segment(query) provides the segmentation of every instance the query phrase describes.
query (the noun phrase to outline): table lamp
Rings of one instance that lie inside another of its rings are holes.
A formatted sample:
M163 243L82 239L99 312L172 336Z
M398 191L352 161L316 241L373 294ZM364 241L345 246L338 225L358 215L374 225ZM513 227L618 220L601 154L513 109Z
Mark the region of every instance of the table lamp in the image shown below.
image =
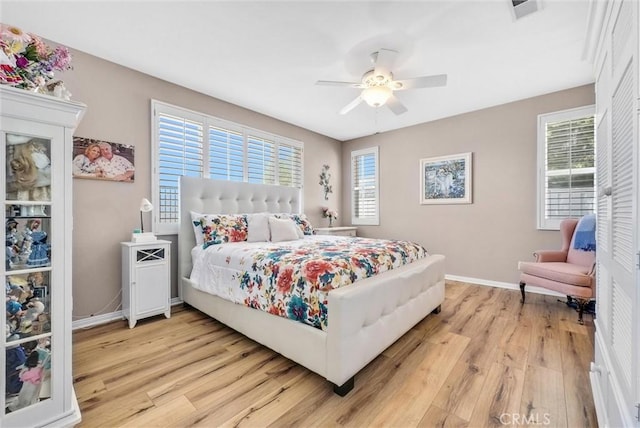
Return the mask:
M143 213L150 212L153 210L153 206L147 198L142 198L140 205L140 230L133 233L132 237L132 241L137 243L142 242L151 242L156 241L155 235L151 232L144 232Z

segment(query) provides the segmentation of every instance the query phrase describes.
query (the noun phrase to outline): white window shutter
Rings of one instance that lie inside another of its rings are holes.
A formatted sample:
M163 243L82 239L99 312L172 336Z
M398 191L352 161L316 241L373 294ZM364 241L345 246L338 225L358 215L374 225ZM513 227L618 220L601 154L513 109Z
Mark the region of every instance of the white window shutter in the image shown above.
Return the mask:
M278 184L281 185L302 188L303 184L302 168L303 158L303 151L302 147L280 143L278 146Z
M158 224L176 223L179 218L179 176L186 176L201 177L203 173L203 153L204 135L202 123L166 114L158 114L158 160L158 191L159 203L156 220Z
M179 212L179 176L187 176L288 186L303 188L303 143L213 117L157 101L152 99L152 126L153 202L156 207L154 211L154 232L161 234L174 234L178 232Z
M539 193L538 227L542 229L558 229L561 221L566 218L577 218L595 211L595 155L594 114L593 107L589 107L542 115L539 116Z
M247 139L247 181L251 183L276 184L276 147L275 142L259 137L249 135Z
M379 225L379 189L378 156L378 147L360 150L352 152L351 156L352 204L352 224L357 225Z
M209 129L209 178L233 181L243 181L244 177L244 146L242 134L229 130L211 126Z

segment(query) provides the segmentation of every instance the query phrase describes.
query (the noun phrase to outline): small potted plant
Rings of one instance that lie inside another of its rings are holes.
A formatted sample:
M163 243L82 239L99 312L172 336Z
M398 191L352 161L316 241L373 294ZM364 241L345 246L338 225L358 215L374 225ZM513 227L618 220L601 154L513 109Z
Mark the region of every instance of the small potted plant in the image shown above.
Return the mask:
M337 219L338 218L338 214L336 210L333 210L327 207L322 207L322 212L323 218L328 218L329 220L329 227L332 227L333 220Z

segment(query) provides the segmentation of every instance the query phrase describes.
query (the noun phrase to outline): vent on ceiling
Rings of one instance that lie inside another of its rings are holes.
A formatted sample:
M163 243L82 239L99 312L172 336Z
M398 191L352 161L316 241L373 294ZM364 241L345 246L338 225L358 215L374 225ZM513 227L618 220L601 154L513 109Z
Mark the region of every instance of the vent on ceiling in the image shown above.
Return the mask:
M525 16L535 12L540 9L540 0L509 0L512 7L513 14L515 19L519 19Z

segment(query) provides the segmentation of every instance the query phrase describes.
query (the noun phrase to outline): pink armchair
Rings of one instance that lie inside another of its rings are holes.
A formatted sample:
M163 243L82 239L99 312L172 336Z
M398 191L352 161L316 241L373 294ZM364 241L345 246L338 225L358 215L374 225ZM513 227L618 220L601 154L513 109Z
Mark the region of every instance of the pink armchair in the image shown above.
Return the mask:
M595 264L596 258L595 251L585 251L574 248L575 233L579 219L564 219L559 226L562 238L562 249L557 251L549 250L536 251L533 255L537 258L535 262L519 262L518 267L521 272L520 285L523 305L525 301L525 285L532 285L559 292L566 295L569 300L575 299L578 306L579 315L578 319L579 323L583 324L583 315L585 307L595 295Z

